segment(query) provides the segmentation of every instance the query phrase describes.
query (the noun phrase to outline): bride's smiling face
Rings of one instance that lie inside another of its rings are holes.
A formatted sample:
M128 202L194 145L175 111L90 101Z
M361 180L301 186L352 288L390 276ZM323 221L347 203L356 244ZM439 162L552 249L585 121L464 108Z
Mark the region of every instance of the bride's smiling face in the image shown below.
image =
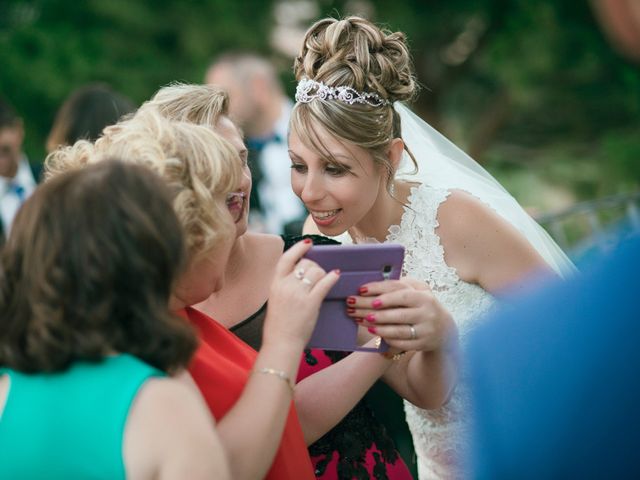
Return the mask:
M297 132L292 128L289 138L289 153L291 161L291 181L293 191L304 203L319 230L326 235L335 236L362 222L367 220L385 184L381 168L375 164L370 153L358 146L344 144L319 127L316 132L319 144L326 148L326 154L321 154L303 143Z

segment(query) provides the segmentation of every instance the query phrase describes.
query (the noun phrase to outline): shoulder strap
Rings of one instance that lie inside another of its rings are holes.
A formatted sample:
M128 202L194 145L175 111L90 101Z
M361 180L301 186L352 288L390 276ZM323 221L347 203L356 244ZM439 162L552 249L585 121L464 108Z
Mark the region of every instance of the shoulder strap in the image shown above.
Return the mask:
M331 238L320 235L314 234L307 234L305 235L282 235L284 242L284 251L286 251L290 248L296 243L303 240L308 238L311 239L314 245L332 245L339 244L340 242Z
M438 208L448 198L450 191L434 188L423 184L413 188L410 195L400 225L391 226L386 241L404 244L406 250L403 268L404 274L425 281L435 290L451 287L457 283L459 279L454 269L446 265L444 257L444 250L440 242L440 238L436 232L438 225Z

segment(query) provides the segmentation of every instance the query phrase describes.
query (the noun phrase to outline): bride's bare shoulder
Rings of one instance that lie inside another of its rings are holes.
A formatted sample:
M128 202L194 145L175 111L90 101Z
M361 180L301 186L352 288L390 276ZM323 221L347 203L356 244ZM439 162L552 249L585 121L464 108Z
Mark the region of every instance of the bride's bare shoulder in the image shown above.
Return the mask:
M501 219L495 211L474 196L462 190L452 190L445 201L440 205L437 216L439 225L436 231L444 250L446 264L456 268L460 277L468 281L475 281L477 277L477 260L479 255L485 255L493 250L498 240L508 231L512 228L508 223Z
M445 262L457 269L460 278L483 285L487 289L498 288L509 280L519 276L523 273L544 266L544 262L522 234L488 205L467 192L456 190L451 192L446 201L441 204L438 213L438 234L445 253Z
M440 236L446 236L470 233L486 225L486 221L492 224L500 219L496 212L487 205L474 196L462 190L451 190L445 201L439 205L437 217L439 226Z

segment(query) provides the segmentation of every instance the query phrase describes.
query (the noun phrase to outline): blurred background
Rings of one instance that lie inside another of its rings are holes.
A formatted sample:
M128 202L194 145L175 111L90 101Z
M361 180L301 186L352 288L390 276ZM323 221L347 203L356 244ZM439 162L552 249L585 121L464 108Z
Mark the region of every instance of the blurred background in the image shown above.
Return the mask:
M290 69L305 29L318 17L360 14L408 35L422 91L413 108L496 176L547 228L557 240L577 258L602 241L609 226L624 218L631 227L640 228L640 85L639 54L626 40L640 31L640 2L633 0L453 0L441 1L397 0L393 2L378 0L91 0L71 2L64 0L0 0L0 94L11 102L24 121L26 133L24 148L32 164L43 161L46 141L58 107L72 90L89 82L104 82L139 104L150 97L160 86L176 81L201 83L211 59L229 50L253 51L266 55L278 67L289 96L296 89Z

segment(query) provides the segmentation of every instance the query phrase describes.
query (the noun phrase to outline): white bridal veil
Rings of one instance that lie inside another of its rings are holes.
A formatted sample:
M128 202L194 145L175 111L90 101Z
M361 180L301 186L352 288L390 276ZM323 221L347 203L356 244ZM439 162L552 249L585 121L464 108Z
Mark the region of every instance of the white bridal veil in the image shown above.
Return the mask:
M423 183L437 188L464 190L487 204L522 233L550 266L564 278L575 271L574 265L543 228L530 217L512 196L483 168L465 153L415 114L406 105L396 101L393 106L400 116L403 140L414 156L418 164L417 173L406 151L396 175L396 179Z

